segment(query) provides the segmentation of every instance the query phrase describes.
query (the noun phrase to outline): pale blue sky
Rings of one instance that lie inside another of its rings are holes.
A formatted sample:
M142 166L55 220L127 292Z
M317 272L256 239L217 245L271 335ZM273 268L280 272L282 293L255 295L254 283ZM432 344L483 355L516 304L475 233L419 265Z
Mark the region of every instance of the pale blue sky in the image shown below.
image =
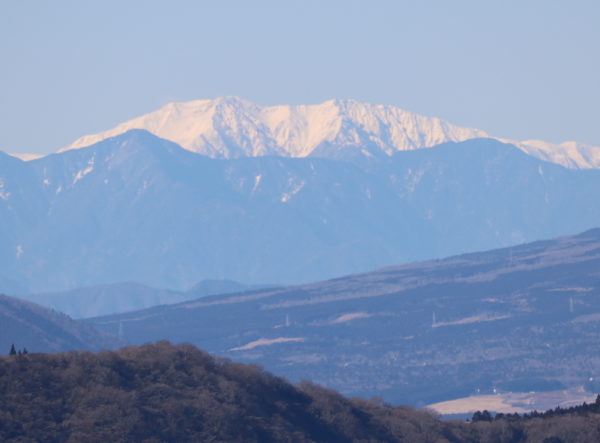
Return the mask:
M236 95L263 105L317 103L333 98L352 98L373 103L390 104L421 114L440 117L456 124L483 129L491 134L516 139L536 138L556 142L572 139L600 146L600 1L585 1L386 1L382 0L256 1L217 0L213 1L0 1L0 151L50 153L84 134L105 130L120 122L155 109L168 102Z

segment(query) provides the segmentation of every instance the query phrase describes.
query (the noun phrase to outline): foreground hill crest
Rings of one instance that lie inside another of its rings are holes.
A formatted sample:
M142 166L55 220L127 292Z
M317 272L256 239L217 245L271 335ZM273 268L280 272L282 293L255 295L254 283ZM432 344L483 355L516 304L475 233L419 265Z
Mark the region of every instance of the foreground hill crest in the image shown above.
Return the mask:
M232 158L274 155L289 157L308 157L347 158L355 156L389 156L395 152L432 147L442 143L463 141L476 138L495 138L502 141L506 140L490 136L482 130L460 127L437 118L421 116L393 106L368 104L354 100L331 100L315 105L284 105L263 107L237 97L221 97L217 99L170 103L155 111L122 123L107 131L81 137L63 150L82 148L133 129L145 129L158 136L179 144L186 149L215 158ZM512 143L528 154L572 168L600 168L600 147L594 147L575 142L566 142L558 145L536 140Z
M525 417L507 416L493 419L487 411L476 415L477 420L469 424L456 421L440 421L429 412L402 406L394 407L381 402L347 398L308 382L293 385L262 370L255 365L249 366L215 358L190 345L173 346L167 342L124 348L116 352L36 354L0 358L0 384L4 387L0 400L0 440L5 442L40 441L130 441L158 442L189 441L265 442L408 442L423 441L452 442L599 441L598 409L593 405Z

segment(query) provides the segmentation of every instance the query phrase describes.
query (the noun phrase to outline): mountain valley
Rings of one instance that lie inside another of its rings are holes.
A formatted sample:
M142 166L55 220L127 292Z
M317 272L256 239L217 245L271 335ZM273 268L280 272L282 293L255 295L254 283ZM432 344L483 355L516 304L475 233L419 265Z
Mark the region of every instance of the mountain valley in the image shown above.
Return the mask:
M274 285L248 285L229 280L205 280L198 283L186 291L179 291L153 288L142 284L130 282L92 286L59 292L28 294L20 295L19 297L64 313L74 318L84 318L119 313L147 308L159 305L172 304L210 295L224 294L268 287Z

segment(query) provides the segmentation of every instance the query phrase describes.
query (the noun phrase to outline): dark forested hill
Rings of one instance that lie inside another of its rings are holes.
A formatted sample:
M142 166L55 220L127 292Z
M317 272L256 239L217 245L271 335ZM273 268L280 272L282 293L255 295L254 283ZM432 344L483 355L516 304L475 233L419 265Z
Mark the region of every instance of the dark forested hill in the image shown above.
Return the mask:
M335 392L307 383L295 386L256 367L216 359L190 345L173 346L166 342L98 353L78 352L51 354L31 354L0 358L0 441L43 441L52 442L75 441L104 442L138 441L152 442L209 441L248 442L426 442L515 442L528 441L577 442L598 441L600 416L594 407L582 410L578 413L525 419L516 417L491 421L485 413L474 423L440 421L430 413L406 407L391 407L380 402L345 398Z
M0 295L0 354L6 354L13 343L19 349L25 348L31 352L50 352L77 349L99 350L105 348L114 348L125 343L116 337L99 331L87 324L76 321L66 315L18 298Z
M211 352L238 360L263 364L268 370L295 381L309 379L347 394L366 396L379 395L391 402L424 405L478 393L548 391L585 386L593 393L600 385L600 355L597 350L600 327L600 228L579 235L484 252L394 267L307 285L256 291L211 298L90 320L90 324L114 334L120 329L132 344L161 339L193 343Z

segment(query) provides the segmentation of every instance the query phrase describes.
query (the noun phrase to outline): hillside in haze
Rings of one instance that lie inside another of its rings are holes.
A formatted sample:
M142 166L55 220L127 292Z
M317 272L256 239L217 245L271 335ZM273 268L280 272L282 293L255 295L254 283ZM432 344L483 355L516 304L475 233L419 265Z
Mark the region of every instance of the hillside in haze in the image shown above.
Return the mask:
M0 358L0 385L4 388L0 400L0 440L5 441L162 441L327 442L412 442L423 441L450 442L590 442L599 440L600 418L596 404L565 411L554 411L534 417L498 417L492 421L489 413L480 414L474 423L440 421L428 411L419 411L405 406L393 407L377 401L345 398L335 392L306 382L295 386L256 367L214 358L190 345L173 346L165 342L150 345L125 348L115 352L90 353L34 354Z
M144 129L158 136L179 144L186 149L215 158L233 158L272 155L288 157L320 157L336 159L347 159L355 157L384 157L400 151L432 147L442 143L462 141L491 136L480 130L460 127L436 118L422 116L392 106L374 105L353 100L330 100L318 105L280 106L263 107L236 97L222 97L212 100L201 100L168 104L158 110L123 123L108 131L82 137L64 149L82 148L133 129ZM513 143L529 155L572 168L600 168L600 148L575 142L556 144L535 140L517 142L495 137L500 141Z
M0 295L0 355L6 355L13 343L18 350L26 349L30 352L52 352L72 350L96 350L116 348L122 346L125 342L112 335L101 332L84 323L76 321L64 314L14 297Z
M94 145L26 162L0 154L1 197L0 202L0 282L4 291L15 294L52 292L129 281L160 288L183 290L204 279L229 279L249 283L300 283L368 270L387 265L509 245L582 231L600 225L600 207L593 198L600 185L599 170L572 170L528 156L513 146L488 139L477 139L418 150L397 152L390 156L356 158L350 162L321 158L247 157L236 159L213 159L189 151L141 130L134 130Z
M595 229L579 235L495 250L393 267L312 284L234 294L89 320L95 327L113 333L121 328L124 337L132 343L143 343L159 339L192 343L214 353L242 361L259 363L275 373L296 381L307 379L350 395L380 396L390 402L423 405L478 394L561 390L568 388L586 388L590 394L600 389L600 358L596 349L600 328L600 229Z

